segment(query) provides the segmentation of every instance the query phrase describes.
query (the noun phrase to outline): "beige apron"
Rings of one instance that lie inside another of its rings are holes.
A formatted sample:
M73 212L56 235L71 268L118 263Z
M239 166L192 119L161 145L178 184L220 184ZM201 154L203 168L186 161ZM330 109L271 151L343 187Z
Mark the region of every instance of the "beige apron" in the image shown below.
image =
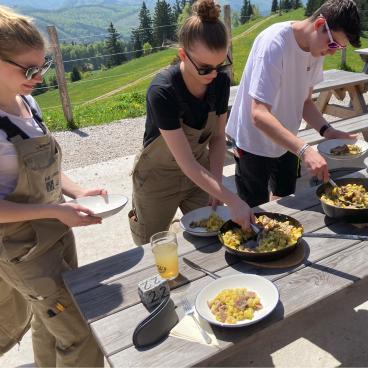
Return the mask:
M129 214L129 221L133 240L138 246L149 242L150 236L157 232L168 230L172 220L179 207L184 214L194 209L208 205L209 195L190 180L181 170L161 135L160 135L136 156L132 175L133 181L133 192L132 203L133 209ZM181 120L181 126L190 145L195 158L204 168L209 169L208 144L213 134L218 128L218 115L213 111L208 113L208 118L204 128L199 130L190 127Z
M103 356L94 341L89 329L83 321L63 283L62 272L77 267L77 258L73 233L67 226L55 219L43 219L21 222L0 224L0 353L4 353L20 340L29 327L29 323L33 311L32 337L36 366L103 366ZM19 174L16 188L5 199L12 202L42 204L60 203L64 201L61 188L61 149L48 130L45 135L40 137L25 139L18 135L10 139L18 154ZM56 308L57 302L66 308L62 311Z

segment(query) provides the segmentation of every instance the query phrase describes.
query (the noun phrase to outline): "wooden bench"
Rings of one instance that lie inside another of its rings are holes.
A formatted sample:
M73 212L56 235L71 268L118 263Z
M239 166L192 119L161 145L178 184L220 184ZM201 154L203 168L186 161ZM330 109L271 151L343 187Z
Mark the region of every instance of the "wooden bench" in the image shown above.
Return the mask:
M354 50L355 52L359 54L361 58L364 63L364 66L362 72L368 74L368 48L364 48L366 49L360 49Z

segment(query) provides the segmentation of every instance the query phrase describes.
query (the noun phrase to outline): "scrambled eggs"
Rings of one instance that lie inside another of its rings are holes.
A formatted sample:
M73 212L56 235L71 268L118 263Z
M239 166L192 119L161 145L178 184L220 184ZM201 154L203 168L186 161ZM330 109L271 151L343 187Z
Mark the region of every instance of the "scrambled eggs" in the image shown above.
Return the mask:
M354 208L361 209L368 208L368 193L363 185L355 184L346 184L348 185L343 185L336 188L328 188L325 193L321 196L321 200L322 200L328 204L343 208Z
M239 321L247 319L253 320L254 312L263 308L260 299L256 293L252 291L249 291L245 288L234 288L230 289L224 289L213 299L207 302L210 309L216 320L225 323L234 324Z
M208 232L218 231L224 223L224 221L217 213L213 212L209 217L209 218L202 219L198 221L192 221L189 226L192 228L197 227L199 227L206 228Z

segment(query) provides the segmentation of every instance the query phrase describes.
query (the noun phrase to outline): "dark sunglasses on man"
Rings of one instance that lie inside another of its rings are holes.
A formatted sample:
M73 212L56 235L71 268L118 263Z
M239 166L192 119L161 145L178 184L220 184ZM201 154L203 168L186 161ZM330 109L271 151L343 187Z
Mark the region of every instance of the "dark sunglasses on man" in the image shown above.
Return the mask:
M7 59L3 59L3 61L12 65L16 66L20 68L25 72L25 76L27 80L31 80L35 75L39 73L40 73L42 77L48 71L54 61L50 58L45 58L45 63L41 66L35 66L25 67L13 61Z
M218 72L220 72L224 70L229 66L232 65L232 61L229 56L228 54L227 57L227 63L225 62L222 64L216 67L207 66L205 67L198 67L195 62L191 59L191 58L187 51L186 54L188 57L188 58L195 68L197 70L198 74L202 76L207 75L211 73L215 70Z

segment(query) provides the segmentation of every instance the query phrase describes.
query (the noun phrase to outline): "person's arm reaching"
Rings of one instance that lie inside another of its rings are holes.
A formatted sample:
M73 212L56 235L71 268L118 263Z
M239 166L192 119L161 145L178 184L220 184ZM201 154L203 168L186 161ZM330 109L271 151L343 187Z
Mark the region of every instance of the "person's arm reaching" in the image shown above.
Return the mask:
M173 130L160 130L163 138L179 166L185 175L191 179L194 183L207 192L213 197L225 203L229 206L231 218L245 229L249 228L249 224L253 216L249 206L236 195L223 186L221 182L217 181L217 178L196 161L191 150L190 146L182 129L181 128Z
M296 136L283 126L280 122L271 112L271 106L262 102L253 99L252 104L252 118L254 125L275 142L289 151L297 155L305 144L303 140ZM304 152L300 158L302 159L305 164L307 169L311 174L316 176L321 180L325 182L329 180L329 174L326 161L322 156L311 147L308 147Z
M210 170L213 175L219 183L222 183L222 178L223 168L225 157L226 148L225 137L225 129L227 117L227 113L226 113L219 116L219 119L217 124L216 131L211 138L209 145L209 150ZM217 198L210 196L210 204L214 207L222 203Z

